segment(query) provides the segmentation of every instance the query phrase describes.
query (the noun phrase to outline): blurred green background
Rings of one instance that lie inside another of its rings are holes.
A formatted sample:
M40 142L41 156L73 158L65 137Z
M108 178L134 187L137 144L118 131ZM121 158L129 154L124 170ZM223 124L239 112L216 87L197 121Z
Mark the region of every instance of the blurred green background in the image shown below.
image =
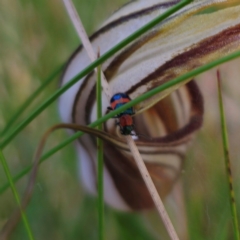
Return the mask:
M60 66L65 62L80 43L68 17L61 1L51 0L32 1L28 0L17 1L9 0L2 0L0 4L0 77L1 81L0 96L0 131L25 99L48 77ZM187 223L190 239L197 240L207 239L211 240L232 239L232 227L229 202L222 150L220 127L216 94L216 83L200 82L206 98L206 113L204 126L190 147L182 173L183 193L186 209ZM33 232L36 239L66 239L70 240L81 239L93 240L98 239L97 223L97 204L96 199L86 194L79 183L75 150L73 146L68 146L43 163L40 167L33 197L27 211L27 215ZM159 219L155 211L131 214L123 213L111 209L106 206L105 227L107 240L156 239L168 239ZM44 131L54 124L60 121L58 113L57 102L55 102L23 130L4 150L11 172L13 176L30 164L35 150ZM229 126L231 153L233 165L234 185L236 192L236 200L238 209L240 200L239 189L239 162L240 150L238 146L240 141L238 132L240 125L239 97L237 100L236 82L231 81L229 85L224 84L225 96L229 109L227 122ZM90 35L104 19L126 1L122 0L83 0L74 2L87 31ZM0 196L0 228L17 206L11 190L7 190ZM170 196L166 202L168 210L178 231L182 230L185 217L183 209L176 205ZM18 121L23 120L34 108L58 88L59 76L43 92ZM63 131L57 131L48 141L46 149L53 147L65 139L68 135ZM21 222L13 234L11 239L28 239L24 226ZM28 179L27 175L16 184L19 194L23 194ZM0 165L0 187L8 181ZM226 68L239 68L239 61Z

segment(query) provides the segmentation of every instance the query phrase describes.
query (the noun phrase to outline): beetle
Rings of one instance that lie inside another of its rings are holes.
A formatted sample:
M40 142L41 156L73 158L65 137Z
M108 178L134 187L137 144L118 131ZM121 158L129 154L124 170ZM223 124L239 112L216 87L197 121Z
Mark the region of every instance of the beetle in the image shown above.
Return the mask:
M108 110L114 110L118 108L131 101L131 98L125 93L115 93L110 100L110 103L111 107L108 107ZM131 107L116 115L118 118L126 114L130 116L135 114L134 113L133 107Z
M136 135L131 132L135 129L134 128L132 116L128 114L124 114L119 117L119 122L117 122L117 125L119 125L121 134L124 135Z

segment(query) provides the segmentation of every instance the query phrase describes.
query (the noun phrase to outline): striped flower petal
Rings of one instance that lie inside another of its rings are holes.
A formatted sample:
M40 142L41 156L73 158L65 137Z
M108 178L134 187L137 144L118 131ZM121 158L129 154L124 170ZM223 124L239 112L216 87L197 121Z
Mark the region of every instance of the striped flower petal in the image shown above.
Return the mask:
M151 30L106 61L102 67L113 93L122 92L127 93L132 99L170 80L196 68L240 49L240 4L234 0L196 0L191 4L185 7ZM195 82L189 79L184 83L177 85L135 106L136 116L134 117L135 131L139 136L136 143L157 188L163 197L168 194L181 171L185 152L194 132L201 127L203 115L203 102L201 94ZM115 120L111 119L104 124L105 133L110 137L104 142L104 161L105 199L107 203L117 208L125 210L131 209L138 210L152 207L153 203L125 142L115 124ZM152 1L134 1L126 5L112 15L90 38L95 51L99 47L102 54L152 19L180 1ZM86 125L96 120L96 97L95 93L96 75L93 71L61 96L59 103L60 113L64 122ZM91 193L96 193L96 144L95 137L98 133L94 129L91 135L84 135L79 141L77 147L81 165L81 170L84 183ZM62 77L62 85L66 83L90 63L85 51L81 45L72 55L66 67ZM103 114L106 114L109 101L103 92Z

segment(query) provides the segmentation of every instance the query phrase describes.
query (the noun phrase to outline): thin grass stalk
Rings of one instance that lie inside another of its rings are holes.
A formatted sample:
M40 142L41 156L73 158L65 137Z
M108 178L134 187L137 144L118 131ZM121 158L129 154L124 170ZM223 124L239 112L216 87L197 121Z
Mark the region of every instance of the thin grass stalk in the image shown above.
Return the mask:
M92 123L87 126L91 127L95 127L127 109L139 103L140 102L145 100L160 92L172 87L177 84L181 83L187 80L187 79L191 79L195 76L200 74L213 68L219 65L229 61L237 58L240 57L240 51L238 51L234 53L214 61L210 63L195 69L174 79L159 86L149 91L134 99L120 107L115 110L111 111L100 119L99 119ZM78 132L69 137L69 138L50 150L41 157L40 162L42 162L54 154L58 151L72 142L84 134L83 132ZM31 167L32 166L28 166L20 173L16 175L13 179L19 180L22 177L28 172L30 171ZM0 188L0 194L1 194L9 187L8 183L7 183Z
M144 163L138 150L136 151L137 148L131 136L126 136L126 139L130 148L131 152L138 167L144 180L145 184L146 184L152 198L160 216L171 239L172 240L179 240L175 230L167 213L161 199L153 182Z
M97 178L98 200L98 240L104 240L104 193L103 170L103 143L101 139L97 137ZM80 18L71 0L63 0L65 6L72 23L73 24L78 35L89 57L92 62L96 60L97 58L95 53L89 40ZM95 70L97 73L96 94L97 98L97 119L102 119L102 86L105 92L109 99L110 99L111 92L109 86L103 73L101 70L100 64ZM97 126L97 130L102 130L102 124ZM99 59L100 52L98 52L98 57ZM102 76L102 81L101 79Z
M21 216L26 230L27 232L28 237L30 240L34 240L34 239L30 226L29 222L25 213L21 206L21 204L20 199L15 186L9 169L5 158L1 149L0 150L0 159L6 175L8 180L11 187L12 192L15 198L17 205L18 205L21 212ZM5 240L5 236L0 235L0 239L3 240Z
M92 63L87 66L83 71L78 74L70 81L62 87L60 88L41 105L35 110L21 123L12 131L10 132L0 144L0 148L4 149L11 140L23 129L47 107L63 93L72 86L83 77L89 73L95 68L109 58L114 54L143 34L150 29L171 15L191 2L193 0L184 0L169 9L161 15L150 22L135 32L125 39L108 51L102 55L102 56Z
M23 113L32 103L43 90L49 85L62 70L64 66L63 64L55 70L41 85L41 86L32 93L18 109L7 122L7 124L1 132L0 134L1 138L7 133L12 126L19 118Z
M218 87L218 95L219 105L221 124L221 128L223 147L226 173L227 177L227 180L229 188L229 199L231 208L231 212L233 221L234 231L234 238L235 240L239 240L240 238L238 224L238 220L236 206L235 195L233 187L233 181L232 174L230 157L229 152L228 132L227 130L225 114L223 102L222 97L222 93L221 80L220 73L221 72L217 71Z
M82 43L91 61L94 62L97 58L96 54L93 49L83 25L79 15L78 14L71 0L63 0L69 16ZM100 68L101 74L101 83L105 93L107 96L110 101L112 94L110 90L109 85L101 69ZM97 72L97 69L94 70Z
M98 219L99 233L98 231L99 236L99 240L104 240L104 191L103 166L103 141L99 138L97 138L97 152L98 172L98 177L97 175L98 181L97 180L98 190ZM97 73L98 73L96 88L97 96L97 119L100 119L102 116L102 95L101 74L101 68L99 65ZM101 124L97 126L97 130L102 130L102 124Z

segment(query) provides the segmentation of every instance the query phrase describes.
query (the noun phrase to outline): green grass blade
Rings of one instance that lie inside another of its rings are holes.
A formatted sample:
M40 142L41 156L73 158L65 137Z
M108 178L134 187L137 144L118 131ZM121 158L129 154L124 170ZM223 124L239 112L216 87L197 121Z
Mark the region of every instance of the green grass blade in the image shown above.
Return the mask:
M97 152L98 172L98 185L97 183L98 189L98 212L99 236L99 240L104 240L104 191L103 172L103 141L99 138L97 138L97 147L98 151ZM101 119L102 117L102 95L101 76L101 68L99 65L98 69L97 88L96 86L97 96L97 119ZM100 130L102 130L102 124L101 124L96 127Z
M30 114L28 118L20 124L12 131L10 132L0 144L0 147L3 149L20 131L24 128L36 117L55 100L63 93L73 85L80 79L89 73L95 68L109 58L118 51L137 38L162 21L177 11L191 2L193 1L191 0L184 0L169 9L161 15L150 22L141 28L125 39L108 51L95 61L86 67L83 71L78 74L70 81L65 85L59 89L34 111Z
M229 188L229 197L233 221L234 231L235 240L239 240L239 235L238 222L236 206L235 197L233 186L233 182L232 175L230 158L229 153L228 133L226 123L225 114L222 97L221 86L221 82L220 75L219 71L217 72L218 76L218 87L219 107L220 111L221 127L222 137L224 154L225 162L225 166L228 179L227 180Z
M12 126L17 120L20 116L32 103L43 90L50 84L61 71L63 69L63 65L61 65L58 69L53 72L41 85L37 90L32 93L28 98L18 109L8 121L7 124L0 134L1 137L3 137L9 130Z
M23 177L31 170L32 166L33 165L31 165L27 167L11 179L13 179L13 182L16 182ZM0 195L4 192L10 187L10 183L8 182L4 184L0 189Z
M3 154L1 148L0 150L0 159L6 175L7 177L12 190L13 194L18 205L20 207L22 219L24 223L28 236L28 237L30 240L34 240L33 234L32 234L29 222L28 221L24 211L22 210L21 205L20 199L18 195L17 191L15 187L14 182L11 175L5 158Z
M202 66L187 73L168 82L167 82L160 86L155 88L144 94L134 99L113 111L111 111L100 119L99 119L87 126L91 127L95 127L118 114L118 113L122 112L130 107L131 107L148 98L175 85L185 81L188 79L192 79L195 76L221 64L229 61L234 59L238 57L240 57L240 51L239 51L232 54L214 61L206 65ZM49 151L41 157L40 162L41 162L51 156L58 151L64 147L84 134L85 133L79 132L77 132L66 140L51 150ZM31 166L29 166L16 176L15 175L14 180L19 179L31 169ZM9 184L6 184L0 188L0 194L2 194L9 186Z

